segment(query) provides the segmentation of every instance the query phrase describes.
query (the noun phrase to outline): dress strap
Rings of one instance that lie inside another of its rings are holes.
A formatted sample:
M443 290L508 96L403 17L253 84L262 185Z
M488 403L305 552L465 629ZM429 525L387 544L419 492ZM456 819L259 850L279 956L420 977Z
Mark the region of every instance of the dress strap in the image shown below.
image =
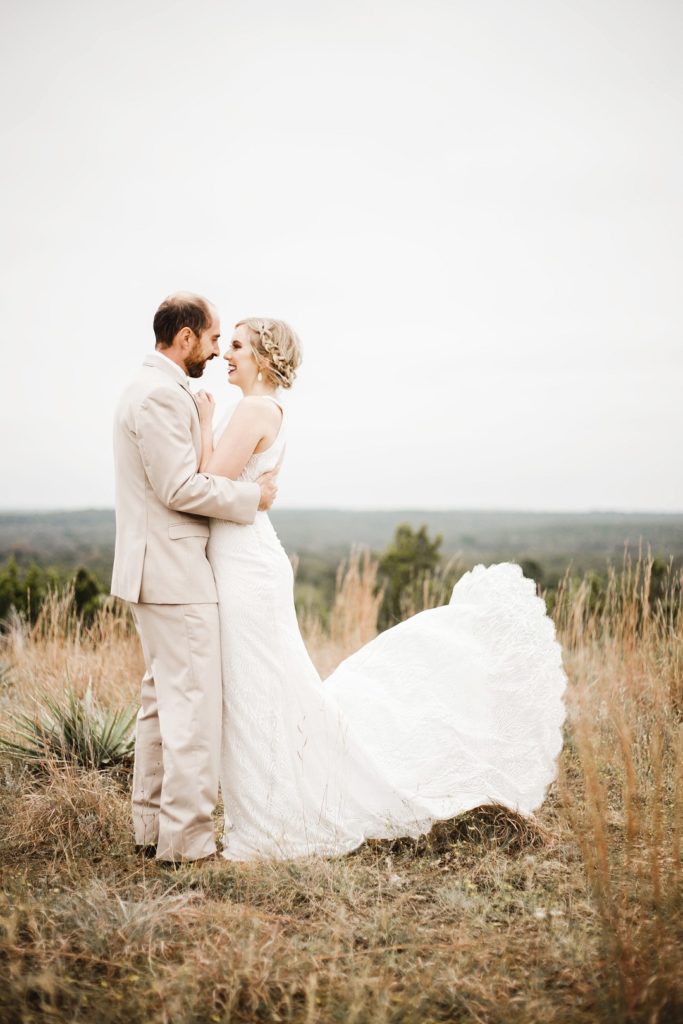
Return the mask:
M270 395L263 395L259 397L263 397L272 401L276 404L283 414L284 416L284 406L276 399Z

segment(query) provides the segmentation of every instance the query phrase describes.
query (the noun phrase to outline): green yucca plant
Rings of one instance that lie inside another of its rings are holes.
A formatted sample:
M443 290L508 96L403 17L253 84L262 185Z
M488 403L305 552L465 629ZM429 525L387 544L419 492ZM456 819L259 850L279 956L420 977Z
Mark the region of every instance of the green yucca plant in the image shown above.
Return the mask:
M88 769L105 770L126 770L132 765L134 741L132 727L137 712L130 708L110 710L99 707L94 699L89 685L85 695L82 699L71 689L67 690L62 703L47 695L39 698L35 715L23 714L12 716L14 727L11 736L0 737L0 751L21 762L31 769L40 771L57 762Z

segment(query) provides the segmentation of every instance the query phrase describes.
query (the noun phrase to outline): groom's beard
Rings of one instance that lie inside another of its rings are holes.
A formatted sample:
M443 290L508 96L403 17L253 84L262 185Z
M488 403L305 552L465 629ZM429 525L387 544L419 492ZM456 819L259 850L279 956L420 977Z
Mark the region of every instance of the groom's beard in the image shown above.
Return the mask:
M187 375L191 378L197 378L202 377L207 361L214 356L210 355L201 359L199 343L189 354L184 363Z
M191 362L189 359L185 361L185 366L187 374L190 378L198 378L202 376L206 365L206 360L199 362Z

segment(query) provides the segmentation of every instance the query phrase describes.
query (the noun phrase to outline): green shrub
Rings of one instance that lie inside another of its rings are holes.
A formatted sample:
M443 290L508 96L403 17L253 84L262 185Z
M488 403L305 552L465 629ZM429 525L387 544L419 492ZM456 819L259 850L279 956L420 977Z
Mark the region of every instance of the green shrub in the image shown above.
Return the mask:
M128 770L132 764L134 745L133 727L136 711L130 708L113 710L100 708L94 701L90 687L83 698L78 697L72 689L68 690L62 703L45 694L39 699L39 706L34 715L23 714L13 715L14 729L11 736L0 737L0 751L34 770L44 770L56 762L85 769L108 770Z
M421 610L421 590L424 584L436 571L440 562L441 534L431 541L424 524L415 532L408 523L398 525L392 542L382 554L379 561L379 580L384 589L384 597L379 618L380 630L397 624L405 617L406 605L410 611Z

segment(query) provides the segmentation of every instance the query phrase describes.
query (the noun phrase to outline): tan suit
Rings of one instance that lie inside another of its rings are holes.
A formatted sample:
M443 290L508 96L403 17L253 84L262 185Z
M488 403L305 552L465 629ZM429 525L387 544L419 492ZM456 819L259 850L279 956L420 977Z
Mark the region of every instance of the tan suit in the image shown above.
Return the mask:
M260 488L254 483L238 483L197 471L202 446L198 411L183 370L158 351L147 356L139 374L125 390L115 413L114 438L116 489L116 543L111 593L132 603L132 611L141 640L146 665L136 736L133 806L135 842L142 845L156 845L158 859L194 860L216 852L212 816L217 798L220 748L221 699L220 645L215 582L205 551L209 533L207 516L251 524L260 499Z

